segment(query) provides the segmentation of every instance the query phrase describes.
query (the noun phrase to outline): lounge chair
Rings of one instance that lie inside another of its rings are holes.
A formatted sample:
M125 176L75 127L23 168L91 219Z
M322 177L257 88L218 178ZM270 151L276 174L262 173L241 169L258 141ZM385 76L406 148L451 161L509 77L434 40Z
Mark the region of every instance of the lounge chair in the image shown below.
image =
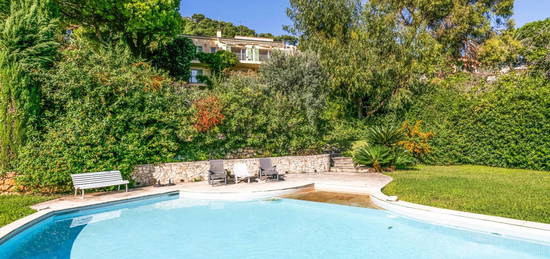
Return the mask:
M248 183L250 183L250 179L252 176L249 171L246 164L242 163L237 163L233 165L233 174L235 178L235 183L237 183L239 182L239 178L244 179L246 178L248 181Z
M260 161L259 177L261 178L263 176L270 176L279 180L279 174L277 170L276 171L276 166L273 166L270 158L261 158Z
M226 170L224 169L223 160L211 160L210 163L210 168L208 171L208 178L209 184L213 185L214 181L217 180L224 180L224 184L227 184L227 178L228 176Z

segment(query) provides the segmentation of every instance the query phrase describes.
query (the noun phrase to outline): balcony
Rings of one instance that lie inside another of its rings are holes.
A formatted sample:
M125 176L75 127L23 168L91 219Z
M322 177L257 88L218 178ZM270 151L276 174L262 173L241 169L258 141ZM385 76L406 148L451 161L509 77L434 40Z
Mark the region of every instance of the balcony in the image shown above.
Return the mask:
M247 51L237 51L233 50L232 52L236 55L239 61L243 63L263 63L269 60L270 58L270 53L266 51L265 52L265 53L260 52L260 54L258 55L254 55L254 53L248 55L247 57L246 52Z

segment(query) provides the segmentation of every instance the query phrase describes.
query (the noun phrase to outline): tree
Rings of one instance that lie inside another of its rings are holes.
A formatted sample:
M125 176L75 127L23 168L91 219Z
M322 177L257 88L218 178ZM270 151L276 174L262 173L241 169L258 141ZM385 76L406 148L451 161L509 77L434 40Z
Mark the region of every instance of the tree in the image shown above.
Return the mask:
M215 20L206 17L202 14L193 14L192 16L187 18L183 18L182 34L202 36L215 36L217 31L220 30L223 32L223 36L231 38L238 35L241 36L256 36L256 32L254 30L242 25L234 25L233 23Z
M292 0L289 15L294 21L294 29L302 33L300 48L312 50L319 54L321 64L329 76L329 82L336 100L341 100L348 111L355 113L357 117L371 116L385 110L393 110L402 108L411 100L413 95L429 84L430 80L437 71L436 65L439 61L440 46L430 35L426 24L419 24L415 27L404 26L401 13L388 4L382 5L368 2L358 14L359 2L350 0L320 1Z
M190 76L190 69L191 61L196 57L196 47L193 43L192 40L183 36L177 36L170 42L161 46L152 54L153 64L155 66L167 70L171 76L181 80L187 80Z
M179 12L180 0L57 0L64 18L67 22L83 26L90 31L89 36L94 39L100 42L107 42L111 41L115 42L119 38L125 41L130 47L134 54L146 57L151 49L155 49L161 42L170 40L178 33L181 26L181 18Z
M237 56L233 53L229 51L224 50L220 50L215 53L207 53L201 52L196 54L201 63L207 64L211 71L213 77L217 77L221 76L223 72L227 71L229 68L233 67L239 63Z
M298 40L295 36L287 35L276 36L270 33L256 33L256 31L244 25L234 25L233 23L211 19L202 14L194 14L190 17L184 17L183 20L182 33L184 34L200 36L216 36L218 30L221 30L223 37L232 38L236 36L242 36L259 37L272 38L276 41L281 41L296 45Z
M498 69L504 66L511 66L520 63L520 54L522 50L522 44L518 40L514 39L512 32L507 31L501 34L493 36L483 43L479 48L477 54L478 61L482 64L488 67Z
M290 0L290 7L287 11L287 14L294 23L292 27L285 28L292 33L300 35L301 41L306 49L309 42L311 46L315 44L313 40L317 38L324 39L334 39L345 42L350 38L352 29L356 25L361 3L359 0Z
M9 16L0 25L0 155L0 170L8 169L17 156L19 148L26 142L27 135L39 127L39 116L41 109L40 87L36 77L40 70L50 67L57 55L58 44L55 40L58 23L53 14L50 1L30 0L12 1Z
M273 52L271 58L260 69L260 78L264 84L268 85L268 90L272 96L282 95L287 97L291 102L294 107L305 112L310 124L315 125L319 123L327 101L327 77L322 68L317 54L308 51L308 52L290 54L279 52Z
M540 71L546 75L550 80L550 18L543 20L529 23L518 29L516 33L516 38L523 44L524 48L522 54L525 58L527 63L533 67L536 71Z
M506 26L510 27L510 18L513 12L513 8L514 0L487 0L465 1L444 1L422 0L374 0L369 2L376 6L387 6L392 10L399 13L399 18L404 26L408 26L417 27L425 24L431 34L442 46L447 53L456 58L468 53L475 45L482 43L491 36L495 26Z

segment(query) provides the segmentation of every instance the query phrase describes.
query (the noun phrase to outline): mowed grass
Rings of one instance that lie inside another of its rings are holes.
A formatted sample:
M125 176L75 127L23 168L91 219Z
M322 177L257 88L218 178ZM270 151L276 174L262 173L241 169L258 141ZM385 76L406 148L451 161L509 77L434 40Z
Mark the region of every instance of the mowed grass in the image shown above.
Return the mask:
M36 211L32 209L28 206L42 202L57 198L57 196L44 196L22 195L0 195L0 227L8 224L18 219L31 214Z
M492 167L465 165L461 166L420 166L415 170L407 170L388 173L394 180L382 190L385 194L398 196L400 200L426 205L456 210L546 223L550 223L550 172L529 170L496 168Z

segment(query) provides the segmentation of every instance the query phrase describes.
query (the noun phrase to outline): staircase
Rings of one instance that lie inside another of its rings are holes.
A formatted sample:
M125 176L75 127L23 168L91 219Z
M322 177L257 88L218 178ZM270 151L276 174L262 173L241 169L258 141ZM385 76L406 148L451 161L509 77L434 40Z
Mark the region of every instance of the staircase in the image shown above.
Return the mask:
M331 168L330 167L330 172L337 173L367 173L369 172L368 168L356 167L355 166L351 158L347 157L334 157L332 158L333 164Z

